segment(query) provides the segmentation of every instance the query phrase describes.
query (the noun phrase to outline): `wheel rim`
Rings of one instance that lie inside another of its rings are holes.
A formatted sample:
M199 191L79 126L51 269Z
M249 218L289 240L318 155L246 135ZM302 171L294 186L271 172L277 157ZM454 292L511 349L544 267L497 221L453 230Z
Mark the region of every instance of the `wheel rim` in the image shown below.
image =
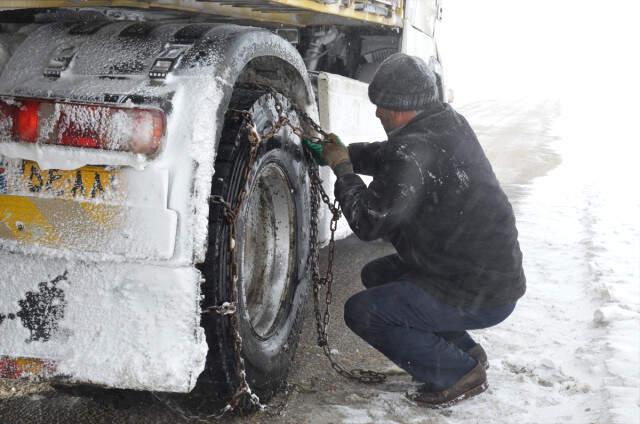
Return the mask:
M277 329L281 319L286 316L288 300L290 296L295 254L295 226L294 203L291 186L284 170L277 163L269 163L258 171L246 202L241 225L243 232L239 247L241 263L240 268L240 282L245 314L252 329L259 337L266 339Z

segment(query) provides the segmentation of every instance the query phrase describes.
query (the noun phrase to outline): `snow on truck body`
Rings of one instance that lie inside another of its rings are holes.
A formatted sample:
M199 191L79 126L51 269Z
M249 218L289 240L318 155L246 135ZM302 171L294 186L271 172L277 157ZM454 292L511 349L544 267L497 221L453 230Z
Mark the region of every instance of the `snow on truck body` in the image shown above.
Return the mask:
M55 373L72 379L121 387L177 391L190 391L204 366L206 344L199 323L200 275L192 263L203 254L205 234L197 231L198 223L208 219L208 188L213 172L212 159L217 130L217 117L224 112L234 77L255 54L270 52L269 37L255 37L246 29L238 27L235 35L218 34L214 25L200 42L221 55L228 48L235 48L234 63L216 62L181 71L179 66L163 84L155 86L146 75L114 79L100 78L109 74L95 53L116 58L122 53L115 37L131 24L115 22L90 38L70 36L62 24L51 24L38 29L23 44L25 56L14 55L4 71L0 83L0 92L7 98L68 99L106 106L166 108L166 131L160 151L154 159L130 152L115 152L79 147L27 143L9 138L0 143L5 179L4 192L0 198L2 280L5 286L0 303L0 313L7 316L0 327L2 356L44 358L55 363ZM17 307L27 295L40 296L44 305L58 302L59 312L41 318L46 335L38 338L25 322L26 309ZM41 72L58 44L80 44L69 72L53 82ZM96 179L82 175L84 195L73 195L74 179L59 185L63 173L77 174L81 171L105 176L100 194L90 194ZM139 40L149 61L165 46L163 38ZM158 34L173 34L178 29L175 25L159 25ZM95 98L98 93L121 101L111 105ZM35 58L29 52L29 42L45 53ZM59 296L46 295L47 290L59 290ZM135 106L131 98L141 98L144 103ZM51 171L60 179L52 182ZM169 98L171 109L164 106Z
M272 32L260 28L218 23L181 23L158 20L146 22L92 20L45 23L31 29L0 70L0 275L3 294L0 298L0 377L40 376L126 388L181 392L191 391L204 368L208 347L200 323L202 274L196 265L204 261L207 246L210 191L217 143L234 85L238 80L259 81L284 93L314 117L318 117L313 89L307 73L309 66L294 47ZM326 121L338 122L335 111L324 111ZM360 83L360 97L366 97L366 85Z

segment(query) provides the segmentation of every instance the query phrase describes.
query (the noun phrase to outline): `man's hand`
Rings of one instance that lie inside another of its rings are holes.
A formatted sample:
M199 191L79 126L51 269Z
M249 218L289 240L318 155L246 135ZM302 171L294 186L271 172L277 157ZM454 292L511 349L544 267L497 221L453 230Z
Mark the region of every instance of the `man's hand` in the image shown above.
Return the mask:
M306 148L310 151L314 161L317 165L322 166L328 166L327 162L323 159L323 144L313 142L303 137L302 142L305 148Z
M310 151L315 162L321 166L330 166L337 177L349 173L353 173L353 167L350 161L348 150L336 134L329 134L323 143L315 143L307 139L302 139L303 146Z
M347 148L341 141L337 135L333 134L329 134L323 146L322 155L325 162L333 169L338 165L345 162L350 162L349 154Z

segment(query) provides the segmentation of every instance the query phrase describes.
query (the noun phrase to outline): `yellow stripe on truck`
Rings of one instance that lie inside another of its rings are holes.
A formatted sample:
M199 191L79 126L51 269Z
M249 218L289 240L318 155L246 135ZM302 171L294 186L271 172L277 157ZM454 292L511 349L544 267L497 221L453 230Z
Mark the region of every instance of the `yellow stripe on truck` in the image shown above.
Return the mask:
M60 231L74 232L70 236L82 234L88 234L93 231L103 231L113 229L122 213L121 207L112 205L72 201L64 199L51 199L10 195L0 195L0 238L15 240L29 244L38 244L53 247L64 247L65 233ZM67 225L55 225L63 222Z
M121 212L121 208L117 206L113 206L104 204L98 204L85 202L81 202L80 204L85 216L95 223L99 224L102 230L112 228L115 223L117 217Z
M23 242L41 244L49 246L58 246L60 239L55 229L36 206L33 198L10 195L0 195L0 224L6 227L13 239Z

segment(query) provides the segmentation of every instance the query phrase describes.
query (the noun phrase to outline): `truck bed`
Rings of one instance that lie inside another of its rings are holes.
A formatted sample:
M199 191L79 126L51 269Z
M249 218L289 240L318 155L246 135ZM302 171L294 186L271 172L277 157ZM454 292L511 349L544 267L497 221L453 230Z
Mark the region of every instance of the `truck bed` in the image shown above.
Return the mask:
M218 0L79 0L8 0L2 2L2 9L64 8L85 8L114 7L136 9L194 12L215 16L299 26L331 24L352 25L368 25L375 24L394 27L402 27L403 7L404 0Z

